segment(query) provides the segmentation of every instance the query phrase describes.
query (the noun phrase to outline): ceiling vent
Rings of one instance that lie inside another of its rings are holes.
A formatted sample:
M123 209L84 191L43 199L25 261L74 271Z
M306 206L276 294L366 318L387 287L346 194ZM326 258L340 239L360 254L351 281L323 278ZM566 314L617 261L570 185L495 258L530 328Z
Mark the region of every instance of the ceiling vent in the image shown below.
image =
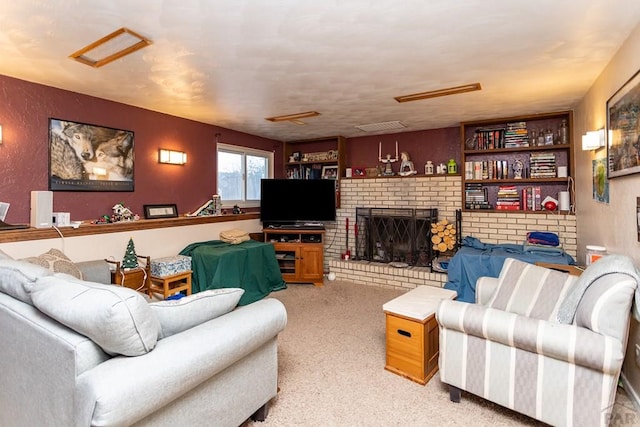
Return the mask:
M90 44L70 55L72 59L95 68L101 67L115 60L130 54L151 44L150 40L128 29L123 27L104 37Z
M383 122L354 126L357 128L365 132L372 132L386 130L402 129L407 127L405 124L399 121L391 121L387 122Z

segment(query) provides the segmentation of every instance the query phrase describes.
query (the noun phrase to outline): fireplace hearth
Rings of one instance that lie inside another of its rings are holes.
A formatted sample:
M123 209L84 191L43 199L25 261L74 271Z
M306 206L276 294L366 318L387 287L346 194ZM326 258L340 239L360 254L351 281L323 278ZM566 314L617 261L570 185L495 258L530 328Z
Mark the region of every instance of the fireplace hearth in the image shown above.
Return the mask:
M384 263L399 263L411 266L430 267L435 254L431 242L431 224L438 221L438 212L437 208L427 209L403 208L356 208L356 221L358 233L356 237L355 259Z

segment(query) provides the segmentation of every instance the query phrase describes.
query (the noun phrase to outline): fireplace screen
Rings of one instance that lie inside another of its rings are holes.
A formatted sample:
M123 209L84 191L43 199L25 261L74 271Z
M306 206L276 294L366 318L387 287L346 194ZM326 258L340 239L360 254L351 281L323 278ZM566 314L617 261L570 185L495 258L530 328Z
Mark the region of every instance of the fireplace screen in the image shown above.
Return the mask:
M430 267L434 254L431 242L431 224L438 221L438 209L419 209L407 208L403 209L387 208L356 208L357 233L356 240L356 259L385 263L395 262L404 263L414 266Z

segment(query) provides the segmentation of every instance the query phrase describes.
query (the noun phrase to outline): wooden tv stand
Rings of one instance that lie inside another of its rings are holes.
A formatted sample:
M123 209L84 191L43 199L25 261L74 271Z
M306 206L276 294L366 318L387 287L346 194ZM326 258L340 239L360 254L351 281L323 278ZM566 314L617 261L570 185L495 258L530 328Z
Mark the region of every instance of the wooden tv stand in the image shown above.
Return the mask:
M278 263L284 280L288 283L312 283L316 286L323 286L324 263L323 256L324 248L323 244L325 229L272 228L263 228L264 241L273 243Z

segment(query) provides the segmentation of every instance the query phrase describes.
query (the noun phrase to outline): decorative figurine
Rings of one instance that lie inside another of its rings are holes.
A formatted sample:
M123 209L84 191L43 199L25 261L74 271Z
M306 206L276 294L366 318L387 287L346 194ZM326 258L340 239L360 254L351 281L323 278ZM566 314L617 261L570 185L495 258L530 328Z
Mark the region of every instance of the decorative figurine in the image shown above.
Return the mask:
M394 174L392 167L392 163L399 161L398 154L398 145L396 140L396 153L395 158L392 158L390 154L387 154L385 159L382 158L381 153L381 141L379 147L379 162L384 163L385 165L384 169L381 175L386 176L393 176Z
M514 176L515 179L522 179L522 175L524 167L523 161L519 159L516 159L513 166Z
M403 176L407 176L415 174L417 174L417 171L415 169L414 164L410 159L410 155L406 152L402 152L401 155L401 160L402 160L400 168L399 175Z
M123 205L123 203L119 203L114 205L112 209L113 211L112 222L117 222L130 221L139 219L139 216L133 214L131 210Z

